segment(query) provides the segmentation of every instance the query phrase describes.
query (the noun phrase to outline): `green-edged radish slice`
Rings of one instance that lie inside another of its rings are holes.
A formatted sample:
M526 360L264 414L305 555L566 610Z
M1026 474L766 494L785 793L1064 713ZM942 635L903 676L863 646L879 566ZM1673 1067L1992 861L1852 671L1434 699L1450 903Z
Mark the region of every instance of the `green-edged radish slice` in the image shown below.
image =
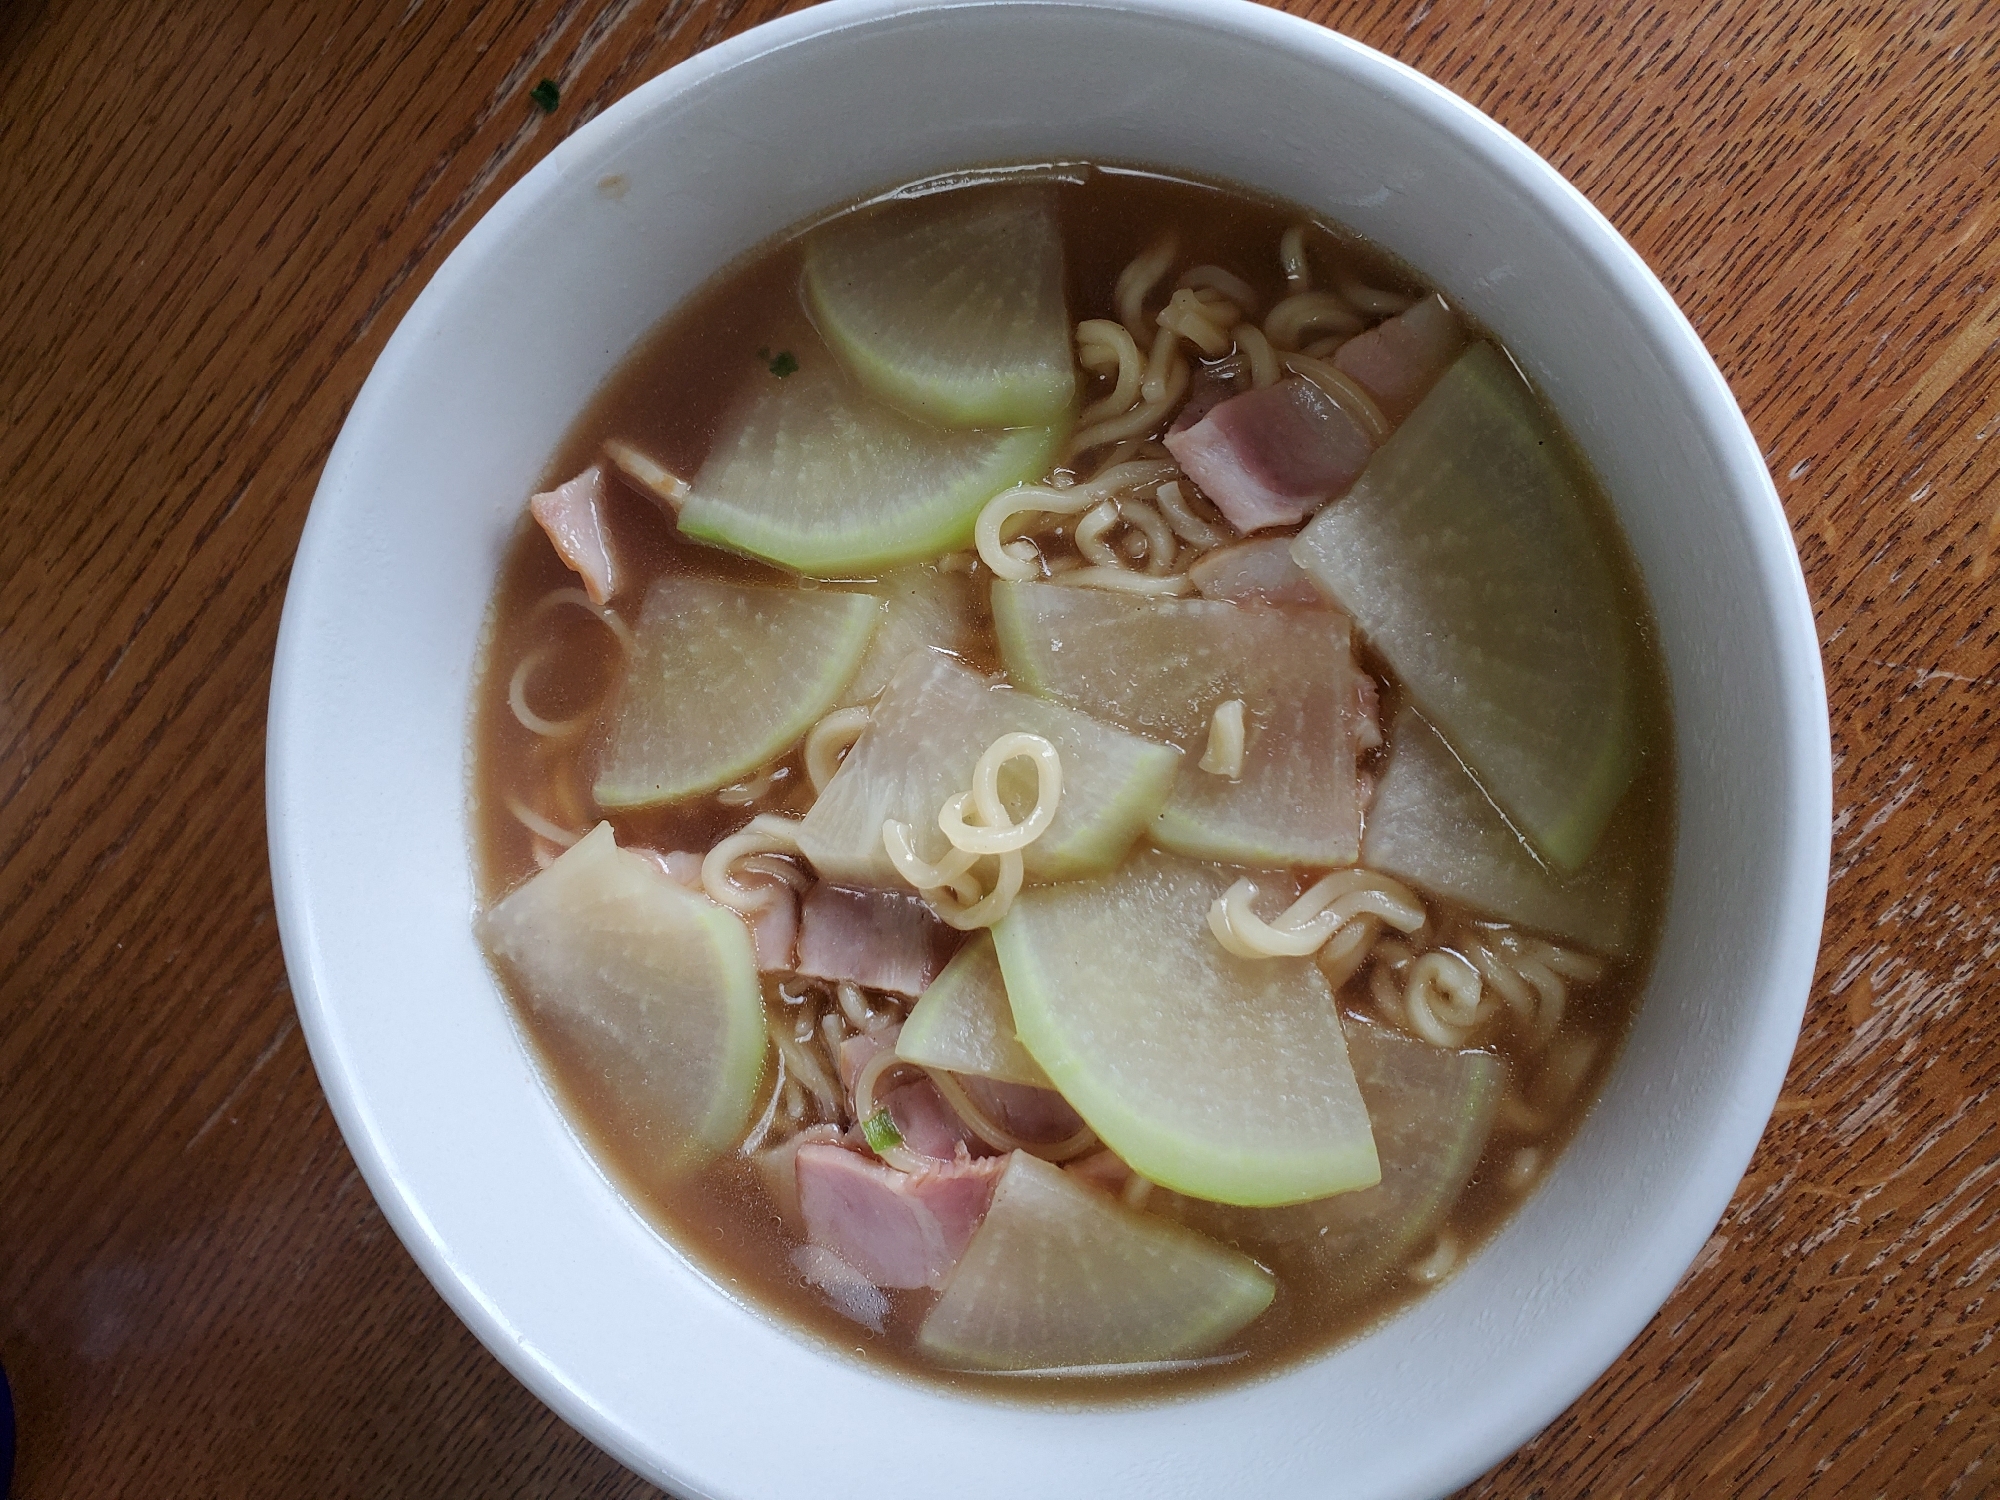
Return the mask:
M593 794L600 805L613 810L649 806L719 788L778 757L835 703L855 675L883 613L882 603L868 594L744 585L689 575L664 577L646 594L624 686Z
M993 933L1019 1038L1073 1108L1134 1171L1187 1196L1252 1207L1295 1203L1371 1185L1379 1178L1376 1150L1332 993L1311 959L1244 959L1225 951L1207 926L1207 913L1234 873L1147 851L1100 880L1025 890Z
M1414 708L1406 705L1398 714L1391 733L1389 762L1369 813L1362 862L1438 896L1458 901L1486 916L1528 927L1606 954L1626 952L1637 924L1637 864L1613 835L1577 873L1546 867L1526 846L1437 733Z
M1481 342L1463 354L1375 456L1347 495L1324 509L1294 543L1293 557L1347 611L1426 715L1544 855L1572 870L1587 859L1636 769L1636 734L1625 591L1630 571L1611 526L1593 516L1588 482L1564 438L1523 380L1493 346Z
M950 431L925 425L871 397L839 370L833 357L819 348L805 348L799 369L784 379L759 377L726 421L679 511L680 529L692 537L751 554L810 575L843 576L929 559L969 544L977 512L994 494L1048 469L1065 427L1061 424L993 431Z
M950 850L936 820L946 799L969 788L975 763L996 738L1018 730L1043 736L1054 744L1062 760L1063 788L1054 821L1023 853L1028 880L1064 880L1101 872L1116 864L1152 821L1172 788L1179 752L1030 694L992 685L941 654L920 651L904 661L875 707L871 722L802 822L800 846L823 878L853 884L906 887L883 846L883 823L891 818L910 824L918 856L935 863ZM1034 802L1033 772L1017 761L1002 771L1001 793L1016 818L1024 817Z
M1333 609L1294 610L1202 599L1147 600L1090 588L1004 581L993 584L993 619L1011 680L1024 688L1170 742L1188 752L1175 788L1152 833L1157 844L1190 856L1253 866L1331 866L1352 863L1358 852L1362 818L1356 759L1363 682L1351 656L1349 621ZM1233 780L1199 768L1215 708L1232 699L1244 703L1245 749L1241 777Z
M964 573L948 573L934 567L912 567L893 570L866 589L884 601L885 613L861 666L841 697L844 704L858 704L872 698L886 685L899 665L914 651L927 648L963 656L975 640L975 594L971 581Z
M900 1058L916 1064L1043 1089L1052 1087L1051 1081L1019 1041L991 937L981 933L965 945L917 1001L900 1031L895 1049Z
M738 916L675 883L646 857L617 847L610 823L601 823L542 872L511 893L480 920L481 936L499 965L516 980L527 1002L585 1054L604 1083L605 1108L622 1132L646 1143L648 1159L670 1167L691 1167L738 1142L748 1124L768 1047L761 990L750 936Z
M919 1332L918 1345L949 1367L992 1371L1086 1373L1094 1368L1139 1366L1198 1357L1215 1349L1264 1311L1275 1296L1275 1279L1253 1260L1166 1220L1133 1212L1047 1163L1017 1151L1003 1169L990 1209Z
M1349 1053L1369 1115L1381 1165L1381 1181L1373 1187L1288 1207L1259 1210L1226 1209L1188 1200L1180 1217L1191 1226L1241 1245L1310 1243L1314 1258L1352 1282L1371 1279L1421 1252L1440 1227L1472 1177L1490 1135L1505 1076L1505 1064L1491 1053L1445 1050L1351 1016L1344 1021Z
M881 398L928 422L953 427L1009 427L1048 424L1065 414L1076 396L1061 241L1053 190L1046 186L1006 186L961 191L883 204L839 218L809 236L805 253L804 288L821 334L857 377Z

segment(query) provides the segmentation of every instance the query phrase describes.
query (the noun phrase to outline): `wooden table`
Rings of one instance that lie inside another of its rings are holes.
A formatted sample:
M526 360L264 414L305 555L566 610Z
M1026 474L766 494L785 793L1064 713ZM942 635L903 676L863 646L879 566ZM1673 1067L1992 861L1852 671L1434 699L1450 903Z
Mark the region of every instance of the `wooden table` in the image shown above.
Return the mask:
M287 570L320 465L371 362L425 280L484 209L567 133L654 72L784 7L755 0L358 0L346 5L169 5L160 0L12 0L0 22L0 850L0 1349L20 1407L19 1495L635 1495L653 1492L547 1412L457 1323L386 1228L328 1115L298 1031L276 939L265 855L261 765L267 678ZM2000 547L2000 30L1978 0L1842 6L1817 0L1338 0L1297 7L1420 68L1493 113L1572 176L1662 274L1713 348L1768 452L1817 603L1833 707L1837 819L1826 949L1787 1090L1748 1176L1686 1282L1634 1347L1553 1427L1467 1493L1487 1497L2000 1495L2000 985L2000 752L1995 560ZM528 99L543 76L562 85L553 115Z

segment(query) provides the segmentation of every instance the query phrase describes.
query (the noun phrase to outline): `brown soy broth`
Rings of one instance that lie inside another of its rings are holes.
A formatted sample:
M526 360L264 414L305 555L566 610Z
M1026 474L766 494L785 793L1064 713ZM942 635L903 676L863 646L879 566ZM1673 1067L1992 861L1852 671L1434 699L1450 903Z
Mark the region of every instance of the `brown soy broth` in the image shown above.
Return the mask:
M746 1302L827 1342L927 1379L1008 1396L1073 1401L1183 1392L1295 1362L1369 1326L1425 1290L1401 1269L1362 1287L1326 1275L1311 1244L1276 1245L1258 1236L1254 1211L1241 1211L1240 1233L1208 1226L1257 1257L1277 1276L1277 1299L1224 1350L1229 1362L1177 1375L1043 1383L942 1371L913 1354L910 1343L934 1293L890 1291L891 1318L881 1335L841 1316L799 1278L788 1258L793 1247L750 1162L732 1154L689 1176L665 1171L645 1122L621 1112L606 1071L585 1046L516 999L515 1010L567 1115L621 1189L703 1271ZM473 788L480 897L489 906L536 871L536 839L509 808L515 802L570 830L599 820L588 789L603 736L596 726L563 743L538 737L515 720L508 696L518 664L532 651L546 652L523 684L532 711L552 720L591 714L615 681L622 659L610 632L580 608L536 606L576 582L525 514L497 586L474 710ZM780 355L825 358L801 312L797 234L767 245L721 273L644 339L585 409L543 476L552 485L598 461L604 441L624 439L683 476L698 471L729 404ZM1643 987L1663 907L1673 827L1672 772L1665 686L1641 586L1619 539L1643 731L1643 760L1606 837L1612 850L1642 872L1643 937L1595 983L1573 983L1557 1044L1591 1048L1573 1099L1530 1128L1502 1117L1444 1230L1467 1253L1494 1231L1534 1187L1519 1175L1523 1152L1534 1152L1543 1171L1576 1130L1616 1056ZM1248 280L1267 306L1284 292L1276 245L1298 212L1239 192L1140 171L1090 170L1059 186L1072 319L1115 316L1111 293L1120 270L1164 229L1179 235L1182 265L1215 263ZM608 518L620 560L640 578L620 596L628 620L651 580L680 571L792 585L792 574L683 539L661 506L614 478ZM753 807L708 798L613 820L620 843L701 852L763 810L800 815L813 798L796 751ZM1307 237L1315 262L1380 286L1420 290L1404 267L1353 237L1320 224ZM1535 1070L1508 1034L1494 1042L1522 1094L1535 1095ZM1362 972L1339 995L1345 1012L1377 1020ZM1392 722L1398 688L1364 650L1359 659L1383 684L1382 724ZM973 664L991 670L999 658L985 622ZM1442 931L1472 915L1426 898ZM788 1002L767 979L767 1006L782 1015Z

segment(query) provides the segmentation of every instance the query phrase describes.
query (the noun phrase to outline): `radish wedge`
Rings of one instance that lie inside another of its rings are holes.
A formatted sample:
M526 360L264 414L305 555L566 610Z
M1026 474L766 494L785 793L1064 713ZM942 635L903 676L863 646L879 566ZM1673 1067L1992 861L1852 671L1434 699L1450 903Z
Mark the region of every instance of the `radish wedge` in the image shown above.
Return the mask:
M1490 1053L1446 1050L1363 1020L1348 1023L1350 1052L1382 1158L1383 1180L1374 1187L1280 1213L1308 1213L1323 1253L1342 1263L1353 1276L1377 1275L1419 1252L1438 1230L1474 1174L1491 1133L1505 1078L1505 1063Z
M963 655L973 643L975 630L975 593L970 579L962 573L947 573L931 566L896 569L865 589L885 601L885 613L861 666L841 697L844 704L864 703L879 693L911 652L927 648Z
M1265 1210L1226 1209L1189 1201L1180 1217L1196 1229L1248 1246L1309 1242L1315 1258L1348 1280L1369 1280L1421 1251L1427 1239L1439 1229L1475 1171L1490 1135L1505 1076L1505 1063L1488 1052L1445 1050L1352 1016L1344 1022L1350 1055L1380 1155L1382 1178L1377 1186L1301 1204Z
M1017 1151L1003 1170L989 1211L917 1335L922 1350L956 1369L1085 1374L1095 1367L1123 1367L1194 1358L1213 1350L1266 1310L1275 1295L1274 1278L1253 1260L1166 1220L1133 1212L1047 1163Z
M890 818L909 823L918 856L935 863L949 848L936 820L945 799L970 787L974 766L990 744L1005 733L1025 731L1050 739L1063 761L1063 790L1054 821L1023 853L1029 880L1061 880L1099 873L1116 864L1150 824L1172 787L1180 756L1175 750L1026 693L986 684L985 680L938 653L920 652L905 660L876 705L871 723L802 821L799 843L823 879L908 889L883 846L883 823ZM1002 772L1002 792L1017 818L1033 803L1033 773L1017 762Z
M1636 769L1635 706L1624 612L1629 568L1612 528L1593 517L1585 472L1526 384L1493 346L1481 342L1463 354L1375 456L1348 494L1322 511L1294 542L1293 557L1346 610L1434 725L1544 855L1571 870L1586 860Z
M1369 814L1362 862L1438 896L1464 903L1482 914L1578 943L1603 954L1628 950L1635 929L1638 863L1613 834L1580 871L1570 874L1548 868L1538 860L1428 723L1407 704L1394 720L1389 761Z
M925 425L867 395L818 347L805 347L799 368L786 378L759 379L724 423L679 512L679 528L688 536L757 556L809 575L846 577L901 563L927 560L970 543L976 513L993 494L1047 470L1066 426L1026 427L1003 431L949 431Z
M866 594L743 585L689 575L664 577L647 592L622 696L593 794L601 807L619 809L649 806L719 788L782 755L838 698L858 669L883 612L880 600Z
M1012 680L1024 688L1176 744L1189 754L1152 834L1158 845L1194 857L1262 867L1344 865L1356 860L1361 832L1361 791L1356 777L1358 673L1351 658L1348 619L1331 609L1289 610L1203 599L1145 600L1099 590L1050 584L995 582L992 603L999 644ZM1215 707L1231 698L1243 700L1246 718L1245 758L1240 777L1233 781L1198 768Z
M1370 1185L1380 1176L1368 1116L1355 1080L1333 995L1311 959L1243 959L1226 951L1207 928L1208 909L1235 874L1151 851L1133 857L1106 879L1023 891L993 933L1019 1038L1075 1110L1134 1171L1177 1192L1217 1202L1260 1207L1300 1202Z
M1048 424L1066 413L1076 396L1061 242L1053 191L1043 185L966 190L888 203L846 215L812 234L806 246L804 284L817 326L847 367L878 397L925 421L953 427L1008 427Z
M606 1115L647 1145L648 1158L676 1168L691 1167L735 1144L747 1128L767 1050L762 994L749 935L738 916L677 884L645 856L617 847L610 823L601 823L546 869L512 892L479 921L480 933L494 958L518 983L529 1005L564 1031L604 1080Z
M991 937L981 932L968 942L918 1000L898 1034L897 1056L915 1064L1042 1089L1053 1087L1047 1076L1019 1041Z

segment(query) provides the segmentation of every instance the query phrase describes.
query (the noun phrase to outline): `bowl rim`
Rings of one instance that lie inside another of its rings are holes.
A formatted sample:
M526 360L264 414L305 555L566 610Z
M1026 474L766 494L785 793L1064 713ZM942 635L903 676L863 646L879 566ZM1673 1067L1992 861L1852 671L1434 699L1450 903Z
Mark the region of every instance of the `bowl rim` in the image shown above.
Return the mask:
M331 502L392 395L398 376L441 311L477 277L513 229L586 162L639 120L733 71L820 37L956 11L1123 12L1222 34L1310 60L1333 59L1376 75L1400 101L1513 162L1567 233L1616 279L1625 298L1658 338L1671 375L1703 413L1720 462L1732 477L1732 507L1754 550L1750 566L1771 593L1769 619L1785 697L1776 714L1788 729L1787 846L1777 861L1785 879L1771 969L1791 982L1790 993L1763 995L1753 1033L1756 1056L1731 1116L1702 1138L1710 1162L1700 1234L1690 1232L1626 1275L1625 1319L1607 1325L1600 1338L1549 1365L1515 1400L1513 1420L1461 1452L1470 1477L1490 1467L1563 1412L1657 1315L1725 1210L1780 1092L1809 994L1820 940L1832 839L1831 739L1816 626L1788 520L1748 423L1699 335L1652 271L1605 216L1547 161L1477 107L1395 59L1309 20L1239 0L827 0L818 6L760 24L676 64L634 88L560 142L485 212L433 274L379 354L330 452L301 535L277 644L268 716L267 818L274 897L292 991L313 1062L348 1149L397 1236L453 1311L504 1365L560 1416L633 1469L699 1494L707 1490L518 1342L502 1313L465 1279L447 1244L396 1171L338 1036L312 959L314 918L292 820L312 797L297 768L294 724L310 689L304 662L304 604L335 518Z

